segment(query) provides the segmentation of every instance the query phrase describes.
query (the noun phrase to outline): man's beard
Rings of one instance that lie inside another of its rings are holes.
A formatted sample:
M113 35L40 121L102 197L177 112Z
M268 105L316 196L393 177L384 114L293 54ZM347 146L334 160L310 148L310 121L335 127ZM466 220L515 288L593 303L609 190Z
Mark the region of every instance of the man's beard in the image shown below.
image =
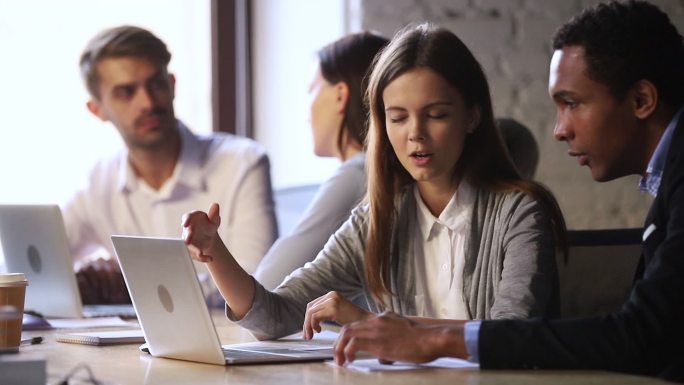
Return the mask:
M174 132L176 128L176 121L166 108L158 107L152 111L137 118L134 122L134 126L136 129L145 124L145 120L151 117L156 117L159 121L159 126L154 130L160 134L155 140L149 141L142 140L133 134L127 142L130 147L149 150L160 148L162 147L174 137Z

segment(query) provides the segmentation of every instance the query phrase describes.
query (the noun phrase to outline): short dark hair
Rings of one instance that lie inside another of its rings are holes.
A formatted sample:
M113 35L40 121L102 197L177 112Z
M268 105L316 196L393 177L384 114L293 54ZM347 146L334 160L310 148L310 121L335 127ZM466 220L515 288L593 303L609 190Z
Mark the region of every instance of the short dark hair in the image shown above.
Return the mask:
M654 5L644 1L630 1L624 2L613 1L588 8L560 27L553 36L553 48L557 50L567 46L580 46L584 48L587 66L587 76L608 86L615 97L622 100L626 93L637 81L645 79L651 81L658 90L659 97L663 104L671 108L677 108L684 100L684 48L682 37L664 12Z
M338 134L338 149L342 152L342 143L345 134L344 127L349 135L359 143L364 145L367 131L367 119L368 111L364 101L367 83L367 75L370 71L374 58L389 42L388 38L372 32L365 31L347 35L325 46L318 51L318 57L321 74L326 81L333 84L341 81L345 83L349 89L349 95L342 125Z
M83 52L80 59L80 69L83 80L92 97L99 99L99 79L96 66L99 61L106 58L127 57L137 57L147 59L161 68L166 69L171 58L171 54L168 50L164 42L148 30L134 26L125 25L103 30L90 40Z

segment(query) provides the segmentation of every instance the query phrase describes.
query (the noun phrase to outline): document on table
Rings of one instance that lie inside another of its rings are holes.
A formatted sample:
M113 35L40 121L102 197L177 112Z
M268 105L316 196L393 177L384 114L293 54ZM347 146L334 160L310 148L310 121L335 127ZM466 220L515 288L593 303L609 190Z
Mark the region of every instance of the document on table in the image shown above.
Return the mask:
M394 371L400 371L421 369L436 368L462 369L465 368L479 368L479 364L470 362L466 360L454 358L440 358L431 362L420 364L400 362L395 362L392 364L382 364L376 359L363 359L357 360L345 366L346 368L358 371L365 372ZM332 362L329 362L329 364L336 365Z

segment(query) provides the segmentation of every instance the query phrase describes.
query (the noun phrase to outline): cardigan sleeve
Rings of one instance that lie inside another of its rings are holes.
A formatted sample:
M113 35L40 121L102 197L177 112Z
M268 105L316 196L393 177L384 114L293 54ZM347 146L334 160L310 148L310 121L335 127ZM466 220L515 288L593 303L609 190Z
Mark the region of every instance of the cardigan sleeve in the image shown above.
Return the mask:
M354 210L351 216L338 231L333 234L316 258L291 274L272 293L255 281L256 292L252 307L242 319L237 322L229 307L225 308L228 318L249 330L259 339L273 339L288 335L301 330L307 305L311 301L331 291L336 291L348 298L353 298L363 291L363 257L367 226L367 208L363 206Z
M556 265L554 236L550 219L539 203L527 194L519 192L510 195L503 207L510 205L508 210L502 210L507 218L500 218L502 222L503 242L502 247L503 255L502 268L490 314L491 319L524 319L537 316L557 316L559 307L558 292L558 274Z

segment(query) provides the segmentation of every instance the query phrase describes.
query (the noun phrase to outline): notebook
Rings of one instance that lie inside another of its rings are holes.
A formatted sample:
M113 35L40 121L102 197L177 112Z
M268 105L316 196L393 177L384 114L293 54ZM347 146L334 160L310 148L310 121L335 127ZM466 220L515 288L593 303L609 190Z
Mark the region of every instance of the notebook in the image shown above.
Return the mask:
M309 341L299 339L256 342L221 346L220 342L210 315L187 247L181 239L119 236L113 235L112 241L147 344L147 351L154 356L223 365L237 364L306 361L320 361L332 359L332 346L335 338L316 339ZM180 332L178 325L185 325Z
M29 281L25 301L25 309L37 311L46 317L76 318L102 316L113 316L136 317L132 305L89 305L83 306L77 284L61 211L57 205L0 205L0 238L8 271L24 273Z
M55 336L56 341L60 342L84 344L101 346L102 345L128 344L133 343L139 344L145 342L141 329L135 329L133 330L101 331L95 332L80 332L57 334Z

